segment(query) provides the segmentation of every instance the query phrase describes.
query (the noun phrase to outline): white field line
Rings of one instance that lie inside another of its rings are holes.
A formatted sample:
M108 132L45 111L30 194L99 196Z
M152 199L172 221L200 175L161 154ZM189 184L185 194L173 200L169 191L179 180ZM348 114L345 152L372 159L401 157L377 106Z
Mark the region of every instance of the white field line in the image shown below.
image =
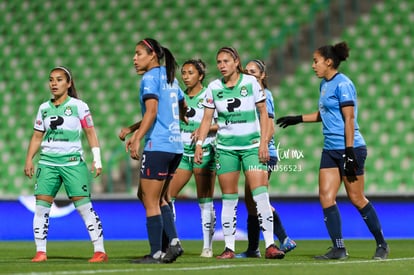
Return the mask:
M236 264L238 263L222 265L224 264L211 266L185 267L172 267L164 268L165 265L157 265L156 264L157 268L132 269L103 269L68 271L42 272L14 273L9 275L61 275L94 274L116 274L121 272L126 273L147 272L177 271L198 271L207 270L228 269L237 267L250 268L262 267L281 266L311 266L334 265L366 264L377 264L380 262L384 263L389 262L414 261L414 257L410 257L408 258L397 258L389 259L381 261L373 260L358 260L354 261L350 260L340 261L324 261L300 263L292 263L294 262L286 263L280 262L276 263L272 263L244 264Z

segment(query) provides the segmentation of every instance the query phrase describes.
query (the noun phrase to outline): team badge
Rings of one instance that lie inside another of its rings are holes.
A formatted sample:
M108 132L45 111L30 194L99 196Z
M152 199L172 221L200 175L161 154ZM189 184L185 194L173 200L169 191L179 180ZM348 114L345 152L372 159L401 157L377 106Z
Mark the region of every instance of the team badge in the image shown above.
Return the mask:
M202 104L204 100L205 99L200 99L197 104L197 106L199 109L203 109L203 105Z
M240 95L244 97L246 97L248 94L247 88L244 86L243 86L240 91Z
M71 116L73 114L72 110L70 106L67 106L65 109L64 114L67 116Z

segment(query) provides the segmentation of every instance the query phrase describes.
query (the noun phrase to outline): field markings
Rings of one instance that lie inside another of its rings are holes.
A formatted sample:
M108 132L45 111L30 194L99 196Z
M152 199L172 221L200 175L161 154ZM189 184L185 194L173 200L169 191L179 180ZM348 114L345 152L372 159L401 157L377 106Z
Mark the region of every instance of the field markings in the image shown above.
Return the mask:
M89 270L65 271L43 272L14 273L10 275L61 275L84 274L97 274L102 273L109 274L114 273L114 274L122 272L125 273L135 273L138 271L142 272L144 271L149 272L172 271L191 271L214 270L220 269L239 268L241 267L246 268L267 267L276 266L299 266L297 265L306 266L331 265L365 264L370 264L368 263L377 264L383 262L413 261L414 257L410 257L408 258L397 258L389 259L381 261L373 260L360 260L352 261L348 260L342 261L334 261L302 262L293 262L285 263L281 262L275 263L263 263L263 262L256 264L242 264L238 263L221 265L208 266L186 267L177 267L173 263L173 267L164 268L165 265L157 265L156 264L157 268L121 269L99 269Z

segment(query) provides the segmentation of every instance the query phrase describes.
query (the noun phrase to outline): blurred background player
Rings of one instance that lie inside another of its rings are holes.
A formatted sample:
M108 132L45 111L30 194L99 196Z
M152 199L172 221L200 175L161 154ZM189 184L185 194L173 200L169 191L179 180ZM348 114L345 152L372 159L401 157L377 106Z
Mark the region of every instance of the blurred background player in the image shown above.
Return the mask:
M142 120L130 139L126 143L126 150L130 152L131 159L141 160L140 181L138 192L138 196L143 203L146 211L146 223L149 242L151 250L149 254L140 259L133 260L132 263L170 263L183 253L182 247L178 238L171 209L164 197L170 180L176 169L181 159L183 151L179 123L180 116L183 120L186 109L184 96L175 77L177 64L170 50L160 45L158 41L151 38L146 38L137 43L133 60L137 74L143 75L140 87L140 101L142 113ZM170 242L166 254L162 253L162 238L164 230ZM140 152L140 143L143 138L145 142L142 158ZM165 66L160 66L160 61L165 58Z
M239 53L233 47L222 47L217 53L216 57L217 67L223 77L212 82L208 86L203 103L205 109L199 132L199 137L196 143L195 162L202 163L203 153L202 145L209 131L214 112L217 112L219 126L216 139L217 144L216 169L222 194L222 209L221 218L225 244L225 249L221 255L217 256L218 259L228 259L235 258L235 237L237 217L238 191L238 182L242 168L257 206L257 211L262 218L260 222L266 246L266 258L275 258L280 259L284 257L284 252L279 250L274 243L273 232L273 216L270 204L267 183L267 163L269 159L268 144L268 117L266 109L266 95L254 76L243 74Z
M31 262L42 262L47 260L46 248L49 225L49 215L53 201L62 184L64 185L67 195L72 201L86 226L94 247L94 255L88 262L106 262L108 258L104 248L103 231L101 222L98 215L92 206L90 189L91 177L84 159L81 141L81 134L83 129L93 154L92 171L96 171L95 178L101 174L102 168L100 149L91 114L88 105L78 98L73 77L69 69L64 67L56 67L51 70L49 77L49 85L53 98L41 104L39 108L34 126L34 132L29 144L24 171L26 176L32 178L34 174L36 179L35 188L36 205L33 226L36 247L37 253ZM33 159L40 147L40 156L36 173L34 173Z
M265 63L261 60L256 59L248 62L245 68L247 74L255 76L257 80L266 93L266 104L269 120L268 119L269 127L269 161L267 162L268 170L267 168L268 173L267 177L269 181L272 172L278 161L278 157L274 139L273 137L274 133L274 117L275 117L273 96L267 85L266 76L266 68ZM245 185L245 201L248 214L247 223L248 246L246 251L236 255L237 258L256 257L262 257L259 250L260 228L257 212L256 205L253 199L248 182ZM296 247L296 243L290 238L288 236L277 211L272 206L273 212L274 234L276 235L280 243L280 250L286 253L292 250Z
M277 119L277 123L283 128L303 122L322 122L323 128L324 141L319 172L319 197L323 210L324 220L332 242L333 246L326 254L314 257L321 260L338 259L346 259L348 255L343 239L340 214L336 202L336 197L342 181L344 182L346 192L349 199L358 210L369 229L375 238L377 245L373 258L377 260L386 259L389 253L389 248L384 238L381 225L374 207L364 195L364 167L367 154L366 144L359 130L359 126L357 121L358 109L356 89L352 81L345 75L337 70L340 64L349 57L349 48L346 42L341 42L334 45L326 45L319 48L313 53L313 62L312 67L317 77L322 78L320 85L319 109L316 113L294 116L287 116Z
M188 108L186 115L188 119L188 124L181 122L180 126L181 130L181 134L184 146L184 153L175 175L172 178L168 191L174 213L176 215L174 204L176 197L189 180L194 173L195 184L196 182L197 198L201 213L201 219L203 238L203 248L200 256L209 258L213 256L212 247L212 241L215 229L216 216L213 201L214 187L216 175L215 172L215 156L214 141L218 126L214 123L211 127L202 148L203 152L203 162L200 164L194 163L195 140L198 138L197 129L199 128L204 112L204 107L202 104L205 94L205 88L202 83L205 76L205 63L201 60L196 60L192 59L183 63L181 71L182 79L186 87L184 92L185 98Z

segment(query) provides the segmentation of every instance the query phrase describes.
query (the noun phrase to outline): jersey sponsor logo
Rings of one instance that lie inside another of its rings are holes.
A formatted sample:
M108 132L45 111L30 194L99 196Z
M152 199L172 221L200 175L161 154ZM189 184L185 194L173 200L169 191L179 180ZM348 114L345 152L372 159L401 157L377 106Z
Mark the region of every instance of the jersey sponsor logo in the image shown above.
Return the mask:
M237 98L231 98L227 99L227 108L228 112L234 112L236 108L240 107L241 105L241 101Z
M50 119L50 127L52 130L56 130L58 126L62 125L64 122L64 121L63 117L57 116L51 116Z
M171 133L178 134L180 133L180 127L178 123L174 122L169 125L169 130Z
M196 114L196 110L194 108L190 107L187 109L186 116L186 117L191 118L195 116Z
M36 120L36 125L40 125L38 126L42 125L43 121L42 123L42 120Z

